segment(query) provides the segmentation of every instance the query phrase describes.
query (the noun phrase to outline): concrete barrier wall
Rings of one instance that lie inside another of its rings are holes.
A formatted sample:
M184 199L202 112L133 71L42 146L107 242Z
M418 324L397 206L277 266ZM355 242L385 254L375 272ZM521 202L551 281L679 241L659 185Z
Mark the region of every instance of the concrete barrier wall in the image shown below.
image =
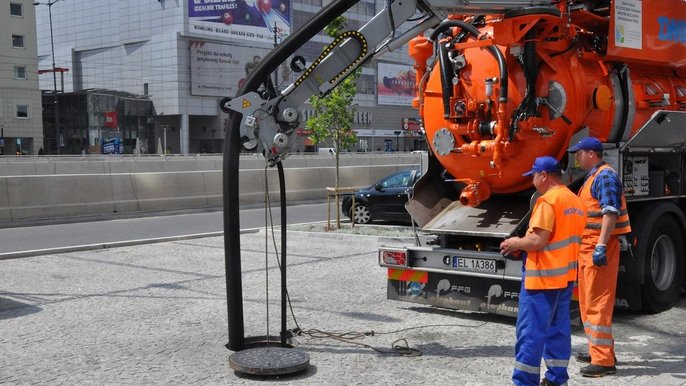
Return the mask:
M82 157L78 156L0 156L0 176L54 175L63 174L89 174L167 172L222 170L222 157L217 155L179 156L123 156L91 155ZM342 153L339 158L342 166L414 164L419 164L419 155L411 153ZM335 156L309 154L305 155L297 154L289 156L283 163L285 169L291 168L335 166ZM265 162L262 156L253 154L245 154L240 157L240 169L259 169L264 168Z
M61 217L185 209L216 208L222 206L222 172L221 157L186 159L171 157L177 159L101 160L67 160L50 163L40 160L0 163L0 222L6 222ZM283 162L288 202L326 199L325 187L335 186L335 162L328 156L300 156ZM340 172L341 186L368 186L390 173L420 163L417 155L394 155L342 156ZM254 156L241 160L239 178L240 200L242 205L260 204L264 202L265 172L272 202L278 203L278 175L275 168L264 169L264 161Z

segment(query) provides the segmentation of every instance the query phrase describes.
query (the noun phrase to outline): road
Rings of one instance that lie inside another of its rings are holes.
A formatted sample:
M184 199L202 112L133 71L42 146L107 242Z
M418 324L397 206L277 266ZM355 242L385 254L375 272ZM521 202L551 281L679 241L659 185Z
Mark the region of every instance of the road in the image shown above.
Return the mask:
M106 245L114 246L124 242L131 244L142 243L162 239L184 238L190 235L206 236L219 235L223 232L223 211L213 211L166 215L158 215L150 217L124 218L101 221L80 222L33 226L0 229L0 259L10 257L17 253L25 253L29 255L40 254L40 251L67 248L71 250L84 250L78 246ZM327 220L326 203L319 202L311 204L300 204L289 206L287 210L288 223L292 224ZM263 227L265 222L265 213L264 208L241 209L241 230ZM280 210L275 206L272 210L272 218L277 226L280 221ZM336 215L332 207L332 217Z

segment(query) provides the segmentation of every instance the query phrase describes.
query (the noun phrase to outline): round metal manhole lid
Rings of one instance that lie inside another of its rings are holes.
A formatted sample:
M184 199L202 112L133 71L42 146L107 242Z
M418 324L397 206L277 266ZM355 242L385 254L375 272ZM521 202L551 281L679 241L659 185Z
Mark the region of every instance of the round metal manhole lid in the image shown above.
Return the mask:
M251 348L232 354L229 359L230 367L236 371L241 373L253 375L279 375L290 374L301 371L307 368L309 364L309 355L298 350L280 347L261 347L257 348Z

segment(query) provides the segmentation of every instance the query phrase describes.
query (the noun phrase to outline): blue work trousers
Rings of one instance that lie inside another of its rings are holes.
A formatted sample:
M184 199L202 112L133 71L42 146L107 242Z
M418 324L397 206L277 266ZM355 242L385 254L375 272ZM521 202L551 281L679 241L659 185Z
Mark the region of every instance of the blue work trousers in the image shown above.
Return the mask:
M520 295L518 316L516 326L515 367L512 378L515 385L539 385L540 377L541 358L544 359L547 369L545 376L547 380L559 385L565 384L569 378L567 369L571 353L570 307L573 283L570 282L566 288L546 290L526 290L523 278Z

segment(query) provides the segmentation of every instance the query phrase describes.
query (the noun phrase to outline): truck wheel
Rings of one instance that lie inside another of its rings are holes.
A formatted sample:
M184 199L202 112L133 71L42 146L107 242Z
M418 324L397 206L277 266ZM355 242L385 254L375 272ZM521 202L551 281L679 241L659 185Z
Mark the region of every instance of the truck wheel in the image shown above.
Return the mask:
M648 233L643 251L644 264L644 283L642 292L643 307L647 312L657 313L670 309L679 299L683 276L684 255L683 236L681 231L675 220L667 215L660 218L648 225Z

